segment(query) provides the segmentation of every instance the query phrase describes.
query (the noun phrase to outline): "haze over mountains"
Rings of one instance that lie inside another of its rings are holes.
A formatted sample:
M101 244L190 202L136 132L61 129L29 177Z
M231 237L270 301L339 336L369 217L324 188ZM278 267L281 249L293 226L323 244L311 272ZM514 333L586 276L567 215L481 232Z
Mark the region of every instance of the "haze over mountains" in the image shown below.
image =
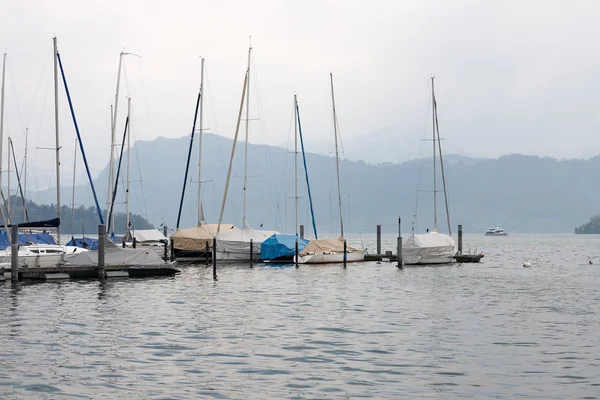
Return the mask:
M445 154L445 167L453 229L461 222L466 232L481 233L488 227L499 225L509 232L538 233L556 233L573 232L574 227L585 222L600 210L600 157L583 160L558 160L533 156L509 155L494 159L484 159ZM382 224L385 232L396 232L398 215L403 218L403 231L408 232L414 225L418 233L432 227L432 165L429 157L396 164L345 160L341 162L341 170L345 232L372 234L376 224ZM132 148L131 197L131 212L139 214L157 225L165 223L171 228L175 228L189 141L189 136L176 139L159 138L153 141L140 141ZM250 144L248 152L248 221L253 228L277 229L283 232L294 232L293 169L293 152L281 147ZM339 227L334 158L309 152L307 160L317 226L320 233L339 233ZM232 141L222 136L205 133L203 159L203 203L206 222L217 222L221 204ZM223 221L242 226L242 187L244 142L239 142L234 160L231 184ZM194 226L197 219L197 156L193 154L181 220L181 227ZM304 170L299 166L299 220L311 232ZM94 181L102 208L106 202L107 173L107 167ZM93 205L90 185L78 185L76 189L76 204ZM442 192L438 194L438 224L441 231L447 231ZM52 202L56 198L52 190L38 192L32 197ZM123 210L124 183L120 183L117 209ZM71 199L71 188L63 187L63 199ZM380 143L373 143L373 153L378 149L390 150Z

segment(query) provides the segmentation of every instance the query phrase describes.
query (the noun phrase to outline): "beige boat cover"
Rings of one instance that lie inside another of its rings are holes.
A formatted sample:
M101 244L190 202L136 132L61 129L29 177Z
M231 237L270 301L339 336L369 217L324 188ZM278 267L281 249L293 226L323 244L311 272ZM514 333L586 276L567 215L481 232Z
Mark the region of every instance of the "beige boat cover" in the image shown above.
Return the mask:
M205 224L200 226L178 230L172 235L173 245L175 249L189 251L205 251L207 242L208 242L209 249L212 245L212 238L217 235L218 224ZM240 230L231 224L221 224L220 233Z
M316 239L310 240L306 246L299 254L300 256L304 256L312 254L343 253L344 249L344 241L343 237L336 239ZM354 248L347 244L346 252L360 251L358 249Z

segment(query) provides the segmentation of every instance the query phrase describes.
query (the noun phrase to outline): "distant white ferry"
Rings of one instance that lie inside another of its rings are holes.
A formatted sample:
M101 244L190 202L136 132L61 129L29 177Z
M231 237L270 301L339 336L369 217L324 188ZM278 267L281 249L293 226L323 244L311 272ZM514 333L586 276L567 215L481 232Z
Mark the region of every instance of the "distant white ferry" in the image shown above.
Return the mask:
M488 236L508 236L508 233L503 230L502 228L496 227L494 228L490 228L485 231L485 235Z

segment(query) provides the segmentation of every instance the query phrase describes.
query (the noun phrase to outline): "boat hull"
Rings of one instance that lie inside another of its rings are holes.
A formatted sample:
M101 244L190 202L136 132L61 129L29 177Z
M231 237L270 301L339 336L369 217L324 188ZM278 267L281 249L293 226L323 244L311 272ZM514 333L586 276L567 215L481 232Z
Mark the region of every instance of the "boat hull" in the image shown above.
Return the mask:
M407 256L403 255L403 261L404 265L423 265L444 264L448 264L452 262L454 254L443 254L445 255L425 256L416 255L412 256Z
M319 254L309 254L304 256L300 256L298 262L300 264L321 264L344 263L344 253L321 253ZM347 263L364 261L364 252L356 251L358 252L350 252L346 253L346 261Z

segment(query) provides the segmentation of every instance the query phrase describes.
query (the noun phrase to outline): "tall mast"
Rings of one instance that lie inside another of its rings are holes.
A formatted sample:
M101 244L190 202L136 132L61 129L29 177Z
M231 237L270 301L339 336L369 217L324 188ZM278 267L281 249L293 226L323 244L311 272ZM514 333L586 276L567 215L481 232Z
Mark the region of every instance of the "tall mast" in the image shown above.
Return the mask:
M437 232L437 196L436 173L436 131L435 106L434 83L434 77L431 77L432 89L432 114L433 146L433 201L434 217L433 232Z
M26 200L27 194L27 161L28 139L28 127L26 127L25 138L24 164L24 172L23 181L24 183L23 194L25 198L23 199L24 207L24 220L27 220Z
M433 100L434 108L435 124L437 136L437 140L440 160L440 164L441 174L443 186L445 205L449 235L451 236L451 228L449 210L448 200L448 196L445 177L443 160L442 156L441 143L439 131L439 124L437 112L437 102L434 95Z
M128 97L128 109L127 116L129 122L127 128L127 163L126 186L126 196L125 200L126 206L126 225L125 232L128 232L130 225L130 215L129 211L130 207L129 203L130 195L129 190L130 192L130 145L131 117L130 113L131 109L131 97Z
M244 168L243 197L243 229L249 228L247 220L247 178L248 180L247 171L248 147L249 119L249 115L250 83L250 67L252 47L251 42L250 42L248 54L247 78L246 97L246 113L245 136L245 145Z
M74 238L75 210L74 205L75 207L75 188L76 172L77 150L78 141L76 138L75 141L74 155L73 172L73 176L72 197L72 214L71 235L72 239Z
M338 191L339 209L340 219L340 224L341 236L344 237L343 223L342 202L340 182L339 158L338 145L338 136L337 127L338 129L335 104L333 84L333 77L331 72L330 74L331 90L333 110L334 134L335 147L336 161L337 183Z
M11 173L11 166L10 147L11 137L9 136L7 140L7 193L8 201L6 206L9 219L11 219L11 211L10 213L11 205L11 181L10 177Z
M3 61L2 80L1 84L0 105L0 191L2 187L2 159L3 149L2 151L3 143L3 138L4 116L4 108L5 82L6 62L7 54L4 52Z
M294 171L295 193L294 199L295 205L295 232L298 236L298 135L297 112L297 97L298 96L294 95L294 117L295 139L294 162Z
M202 148L203 114L203 104L204 70L204 65L205 59L201 56L201 75L200 92L199 115L198 150L198 219L197 224L199 227L204 219L203 213L201 192L202 180L201 170L202 164Z
M56 153L56 174L57 196L57 217L60 221L61 215L60 188L60 137L59 124L58 101L58 57L57 38L53 37L54 51L54 87L55 91L54 95L55 99L55 113ZM57 225L57 244L61 244L60 229L60 224Z
M112 112L111 125L111 135L110 158L109 166L108 189L107 202L106 219L108 216L113 190L114 168L114 149L115 145L116 125L118 110L118 106L120 83L121 69L123 56L125 53L121 52L119 58L117 81L114 108ZM108 223L112 226L115 226L109 222Z

